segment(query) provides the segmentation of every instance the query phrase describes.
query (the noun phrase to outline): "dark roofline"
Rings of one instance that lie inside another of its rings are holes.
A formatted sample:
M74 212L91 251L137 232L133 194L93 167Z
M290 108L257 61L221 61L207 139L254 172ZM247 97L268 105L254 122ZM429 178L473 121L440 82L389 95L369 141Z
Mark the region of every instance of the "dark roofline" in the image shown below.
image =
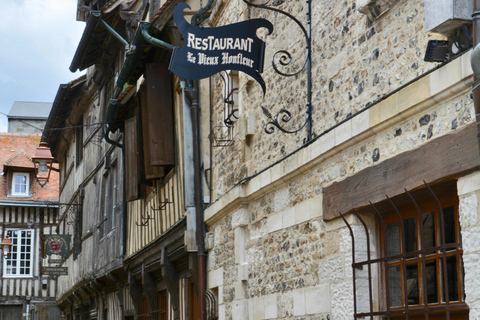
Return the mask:
M52 155L58 146L56 146L58 135L62 133L61 131L57 130L52 130L59 126L64 127L66 120L70 114L71 110L73 106L66 103L70 93L74 92L86 82L86 75L83 75L77 79L72 81L67 84L61 84L58 90L49 116L46 123L41 140L43 142L47 142L52 150ZM61 110L65 108L67 110Z
M100 11L91 11L83 34L78 46L75 54L69 69L72 72L76 72L78 68L80 71L90 66L85 67L81 65L86 51L88 47L93 34L99 22L102 15Z

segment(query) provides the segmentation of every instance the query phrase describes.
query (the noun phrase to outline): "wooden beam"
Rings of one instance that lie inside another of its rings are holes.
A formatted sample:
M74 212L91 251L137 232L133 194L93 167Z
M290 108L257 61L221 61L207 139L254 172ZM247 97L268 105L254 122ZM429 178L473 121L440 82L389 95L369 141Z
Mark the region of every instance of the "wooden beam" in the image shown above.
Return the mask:
M136 314L140 314L142 311L142 307L143 291L142 287L134 277L132 272L130 271L128 275L129 283L129 292L132 299Z
M149 307L151 313L152 312L158 309L158 301L156 293L157 293L156 283L154 277L149 273L145 270L145 264L143 264L142 267L142 276L143 286ZM158 314L156 313L152 315L152 320L154 320L158 319Z
M168 252L164 248L163 252L162 267L162 274L165 280L166 285L168 291L170 295L170 299L173 307L174 315L174 319L179 319L180 314L179 303L179 276L178 272L175 267L171 262L168 257Z
M339 212L344 213L348 212L355 208L362 208L370 204L369 202L375 203L384 200L386 196L393 197L404 193L404 189L411 190L424 186L424 182L431 183L459 178L480 168L479 149L479 143L477 137L476 127L474 123L452 133L434 139L418 148L403 153L363 170L352 176L340 182L336 182L324 189L324 197L323 206L324 220L330 220L339 216Z
M198 269L198 256L196 252L189 252L189 268L195 288L198 297L199 280Z

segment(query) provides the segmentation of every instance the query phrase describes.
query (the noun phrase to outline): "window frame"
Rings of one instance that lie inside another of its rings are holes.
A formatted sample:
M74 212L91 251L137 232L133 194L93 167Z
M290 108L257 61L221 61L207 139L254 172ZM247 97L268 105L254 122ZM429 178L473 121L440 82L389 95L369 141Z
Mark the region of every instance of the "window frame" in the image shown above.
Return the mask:
M83 128L84 130L83 120L83 116L81 116L76 125L75 132L75 159L76 167L78 168L82 162L84 154L83 146L84 140L84 135Z
M238 131L238 125L236 125L241 113L239 99L240 83L239 76L239 72L235 70L225 70L224 84L224 89L223 87L224 94L224 101L223 116L222 125L224 126L224 130L223 134L227 137L228 140L232 140L236 135Z
M26 197L30 196L30 173L28 172L13 172L12 174L11 187L11 196L16 197ZM25 189L26 189L25 193L23 193L15 192L15 188L16 184L15 179L18 176L25 176L26 178Z
M385 257L385 263L380 263L380 292L386 293L390 280L387 273L390 268L400 268L400 280L401 306L391 306L385 294L381 300L380 310L384 312L390 310L390 319L399 319L403 319L406 309L413 319L415 315L423 316L427 307L431 319L445 319L442 314L447 306L445 299L444 288L443 262L456 257L456 278L457 286L456 290L458 300L449 301L450 309L452 319L468 319L468 308L465 303L464 281L460 226L458 207L458 198L456 194L438 199L443 210L439 210L439 204L433 199L419 201L418 209L413 204L403 206L399 208L382 214L386 228L389 224L398 223L398 214L403 219L402 228L398 228L398 242L399 248L403 247L402 240L400 234L405 226L405 220L414 218L415 224L415 250L404 252L405 257L401 257L402 251L397 255L388 256L385 245L386 236L377 216L378 235L377 239L381 257ZM440 229L442 224L440 214L445 216L444 209L453 207L454 235L454 242L446 243L443 247ZM405 286L410 279L407 275L409 265L416 265L416 287L418 298L418 304L405 304ZM425 226L420 222L419 211L424 222L426 214L433 213L434 246L427 248L423 248L421 227L425 230ZM435 262L435 278L437 302L428 302L429 298L424 296L429 287L428 276L422 267L425 263L426 269L431 262ZM447 280L449 286L448 291L451 295L450 280ZM426 277L425 283L426 287L424 290L423 277ZM406 248L409 246L404 239ZM453 244L459 244L456 248ZM388 295L391 301L392 296ZM396 256L398 259L391 258ZM405 230L403 232L405 238Z
M32 278L34 275L35 249L35 229L27 228L23 229L19 228L9 228L5 230L5 234L8 234L13 244L10 255L7 257L3 257L3 261L2 276L5 278ZM18 234L21 234L21 232L31 232L31 237L30 250L24 254L30 254L30 259L24 259L25 261L29 260L30 264L28 268L29 268L29 274L11 273L7 273L8 269L8 261L16 261L15 269L21 269L21 253L18 253ZM16 259L12 258L14 254L18 254ZM17 236L13 236L13 232L17 232Z
M100 231L100 239L105 238L109 234L116 229L116 215L118 204L118 171L117 158L114 158L111 162L110 167L104 171L103 177L102 188L102 195L103 201L101 211L101 220L99 225Z

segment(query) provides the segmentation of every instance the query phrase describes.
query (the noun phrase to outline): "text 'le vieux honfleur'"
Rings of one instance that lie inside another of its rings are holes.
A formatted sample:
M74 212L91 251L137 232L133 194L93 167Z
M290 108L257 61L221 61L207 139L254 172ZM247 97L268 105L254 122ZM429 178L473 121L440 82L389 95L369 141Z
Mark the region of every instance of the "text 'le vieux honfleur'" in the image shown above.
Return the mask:
M213 36L209 36L205 38L198 37L194 34L189 32L187 40L187 47L200 51L231 50L241 50L250 53L252 48L253 38L217 38ZM192 53L188 51L187 56L188 62L200 65L218 65L239 64L247 66L251 68L253 67L254 61L246 57L245 58L241 52L235 55L231 55L227 52L222 52L221 56L208 56L207 54L200 52L196 56Z

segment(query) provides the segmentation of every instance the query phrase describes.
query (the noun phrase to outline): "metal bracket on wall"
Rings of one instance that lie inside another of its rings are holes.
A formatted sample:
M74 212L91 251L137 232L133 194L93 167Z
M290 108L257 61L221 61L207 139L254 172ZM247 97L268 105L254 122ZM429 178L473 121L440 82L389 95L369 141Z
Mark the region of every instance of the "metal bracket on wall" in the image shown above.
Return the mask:
M156 211L164 211L166 207L167 204L173 203L174 202L167 200L169 199L165 199L165 201L159 201L159 208L156 208L152 205L150 205L151 210Z
M233 144L233 139L231 131L229 127L225 126L215 126L210 133L208 137L213 148L214 147L225 147L229 146Z
M291 112L283 107L274 117L265 107L261 106L262 110L269 120L265 125L264 129L267 134L272 134L276 128L285 133L290 134L294 134L306 127L307 133L306 142L310 141L312 138L312 83L311 60L311 0L306 0L307 10L307 22L306 27L296 18L292 15L275 7L275 3L269 4L271 0L261 4L255 4L248 0L242 0L249 6L257 8L266 9L286 16L295 22L300 28L305 38L306 48L305 60L302 66L298 71L288 72L284 72L280 70L293 66L293 61L291 53L286 50L280 50L273 54L272 61L272 66L276 73L282 76L290 77L299 75L301 72L306 71L307 82L306 91L307 89L306 117L305 121L300 127L291 129L283 127L292 120Z

